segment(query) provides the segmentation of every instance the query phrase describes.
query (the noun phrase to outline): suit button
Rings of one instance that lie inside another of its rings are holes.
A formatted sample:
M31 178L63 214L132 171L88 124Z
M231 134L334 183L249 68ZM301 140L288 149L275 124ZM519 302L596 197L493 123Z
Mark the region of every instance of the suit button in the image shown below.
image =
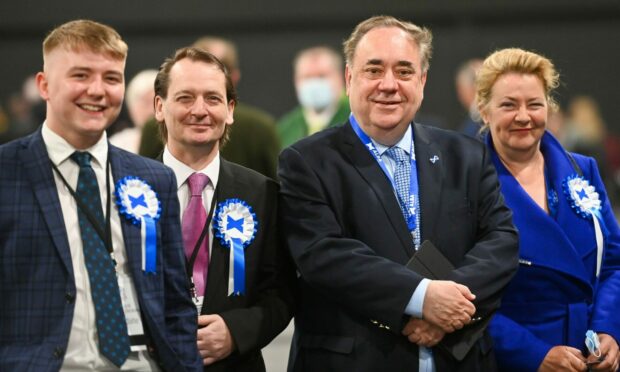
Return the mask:
M58 359L62 358L64 354L64 349L60 347L56 347L54 350L53 356Z
M74 302L75 298L75 294L70 292L67 292L65 295L66 302L69 304Z

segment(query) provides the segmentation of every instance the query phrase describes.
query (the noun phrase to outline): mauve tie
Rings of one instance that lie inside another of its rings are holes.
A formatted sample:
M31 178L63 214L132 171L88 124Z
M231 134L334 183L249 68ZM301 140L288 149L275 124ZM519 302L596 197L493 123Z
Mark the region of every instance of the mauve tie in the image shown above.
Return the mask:
M201 234L207 219L207 214L203 204L202 192L210 180L205 174L199 173L194 173L188 177L188 184L190 192L190 198L182 218L182 231L185 254L189 263L197 242ZM193 279L197 296L204 296L209 260L209 251L208 247L209 241L209 236L207 233L200 246L193 268Z

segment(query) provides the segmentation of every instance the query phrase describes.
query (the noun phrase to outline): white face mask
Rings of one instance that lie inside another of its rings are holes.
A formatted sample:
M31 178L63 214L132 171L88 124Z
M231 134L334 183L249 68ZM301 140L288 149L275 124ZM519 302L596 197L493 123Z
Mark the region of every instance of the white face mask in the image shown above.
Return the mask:
M299 102L304 108L311 109L318 111L325 109L333 100L333 92L329 80L324 78L310 78L304 80L300 83L299 88L297 93Z

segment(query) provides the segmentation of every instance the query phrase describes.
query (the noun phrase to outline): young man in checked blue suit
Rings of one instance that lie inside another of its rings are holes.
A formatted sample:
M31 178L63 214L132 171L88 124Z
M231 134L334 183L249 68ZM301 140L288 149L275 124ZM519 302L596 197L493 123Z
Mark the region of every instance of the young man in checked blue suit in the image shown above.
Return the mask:
M47 103L47 118L38 132L0 147L0 311L0 371L136 370L140 371L165 370L169 371L200 370L201 365L196 346L196 310L191 301L184 268L175 177L171 171L159 163L136 156L110 145L104 131L118 116L124 95L124 71L127 47L116 31L107 26L87 20L77 20L62 25L53 30L43 43L44 69L36 76L40 94Z

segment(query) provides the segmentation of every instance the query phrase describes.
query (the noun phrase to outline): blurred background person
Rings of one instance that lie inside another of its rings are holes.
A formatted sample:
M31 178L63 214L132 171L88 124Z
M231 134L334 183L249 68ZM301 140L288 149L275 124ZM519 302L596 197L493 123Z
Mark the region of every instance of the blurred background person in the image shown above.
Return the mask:
M484 124L490 130L486 139L506 203L513 211L513 221L519 232L520 268L505 292L500 308L491 322L490 331L494 339L499 371L586 371L586 362L596 362L594 356L589 354L583 342L589 329L598 333L603 360L590 366L591 370L614 371L618 370L618 338L620 334L620 319L615 315L620 307L620 229L615 219L594 159L564 150L561 144L546 130L548 115L556 106L552 94L559 84L559 76L550 60L537 54L518 49L504 49L491 54L484 62L477 76L477 102Z
M455 85L457 97L460 103L466 112L466 116L458 128L459 132L463 133L471 137L480 139L481 122L475 101L476 87L475 85L476 73L482 64L482 59L470 59L462 64L458 69L455 78Z
M34 132L43 121L46 113L43 109L43 117L36 114L35 108L39 105L45 105L38 92L34 75L30 75L23 82L21 89L11 94L6 103L6 111L3 122L0 126L0 143L5 143L17 138L19 138Z
M561 144L565 144L565 139L566 123L565 125L566 118L563 110L558 104L556 109L548 112L547 129Z
M230 129L228 142L221 150L222 156L228 160L254 170L272 179L276 179L277 156L280 150L280 142L276 131L274 118L263 110L238 101L234 111L234 128ZM206 36L197 40L193 45L211 53L223 63L230 74L232 82L236 89L241 77L237 48L232 41L218 37ZM163 144L159 136L156 123L150 121L143 130L143 137L140 148L140 155L156 158L163 150Z
M576 96L569 102L567 111L566 144L567 149L593 157L600 163L605 158L603 145L606 132L606 127L601 115L597 104L595 100L588 96Z
M142 133L142 129L149 120L154 120L154 82L158 70L148 69L140 72L134 76L127 86L125 101L129 116L133 126L124 129L110 136L109 140L111 144L133 153L138 153Z
M325 128L335 126L347 122L350 111L348 100L344 91L343 70L343 61L341 55L333 49L323 46L319 46L301 50L294 59L294 80L299 106L283 116L278 122L277 127L283 147L286 147L300 139L317 132Z
M602 178L607 190L612 204L617 206L620 200L620 184L616 179L620 180L620 150L618 138L609 131L601 114L598 103L591 96L581 95L571 99L568 104L565 137L565 144L568 150L577 152L592 157L597 161Z

